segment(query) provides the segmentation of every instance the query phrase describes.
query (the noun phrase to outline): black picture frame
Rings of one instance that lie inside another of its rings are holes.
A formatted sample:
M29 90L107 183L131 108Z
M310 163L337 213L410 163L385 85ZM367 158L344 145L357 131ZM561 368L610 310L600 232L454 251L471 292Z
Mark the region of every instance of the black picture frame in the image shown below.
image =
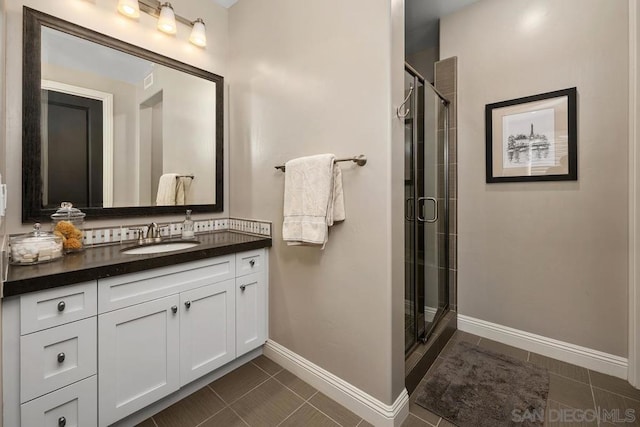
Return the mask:
M486 157L486 183L549 181L574 181L578 179L577 166L577 87L564 89L485 105Z
M23 113L22 154L22 223L48 221L56 209L43 208L42 198L43 186L41 175L41 78L41 27L45 26L60 31L178 70L216 83L216 115L213 119L216 124L215 146L216 163L215 204L196 204L177 206L147 206L103 208L78 206L86 215L87 219L183 214L187 208L195 213L222 212L224 196L224 160L223 146L224 124L224 78L218 75L100 33L33 9L23 6L23 91L22 95Z

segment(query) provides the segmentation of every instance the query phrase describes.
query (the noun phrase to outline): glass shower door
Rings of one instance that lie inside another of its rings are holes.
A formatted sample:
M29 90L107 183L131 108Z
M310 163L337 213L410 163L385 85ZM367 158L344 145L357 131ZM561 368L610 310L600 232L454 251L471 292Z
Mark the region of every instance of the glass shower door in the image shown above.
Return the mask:
M412 100L415 84L415 77L405 72L405 96L409 98L405 106L405 111L404 156L405 160L404 175L404 197L405 257L405 352L409 351L417 341L415 332L416 326L416 296L415 275L416 271L415 258L416 243L415 222L415 209L416 189L415 170L414 165L416 156L415 152L416 146L414 142L414 106Z
M423 292L425 340L430 335L438 321L448 309L448 256L448 233L446 220L448 209L448 178L446 133L448 109L434 91L429 88L423 92L425 109L424 124L424 140L423 149L421 153L423 167L417 171L419 177L417 205L418 255L419 260L417 277L419 289L422 288Z
M398 112L405 122L405 184L404 189L405 207L405 350L407 354L420 341L425 342L448 307L448 226L447 222L448 204L448 160L447 145L448 109L442 99L429 84L410 67L406 67L405 78L405 95L407 99L404 109Z

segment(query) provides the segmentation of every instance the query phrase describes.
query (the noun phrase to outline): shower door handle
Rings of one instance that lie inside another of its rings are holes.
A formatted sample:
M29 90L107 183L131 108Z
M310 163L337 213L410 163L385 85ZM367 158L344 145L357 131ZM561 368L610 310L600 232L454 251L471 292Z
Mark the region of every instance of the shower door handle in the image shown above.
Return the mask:
M436 198L432 197L419 197L418 200L418 212L417 217L418 221L422 222L431 223L435 223L438 219L438 202ZM423 202L427 200L432 201L434 206L434 214L432 218L427 219L420 215L424 206Z

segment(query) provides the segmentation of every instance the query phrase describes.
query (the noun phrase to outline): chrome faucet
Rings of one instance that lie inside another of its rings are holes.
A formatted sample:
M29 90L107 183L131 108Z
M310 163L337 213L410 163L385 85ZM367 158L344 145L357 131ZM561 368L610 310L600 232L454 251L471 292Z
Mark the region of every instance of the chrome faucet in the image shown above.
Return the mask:
M150 224L149 225L147 229L146 236L147 239L154 238L160 238L160 230L157 223L154 222Z
M134 231L137 241L137 245L143 245L162 242L163 238L162 237L161 230L168 227L168 225L160 226L156 222L149 224L146 228L146 234L144 228L130 228L129 230Z
M168 225L163 226L159 226L157 223L153 222L147 228L146 238L145 241L150 242L157 243L163 241L161 230L168 227Z

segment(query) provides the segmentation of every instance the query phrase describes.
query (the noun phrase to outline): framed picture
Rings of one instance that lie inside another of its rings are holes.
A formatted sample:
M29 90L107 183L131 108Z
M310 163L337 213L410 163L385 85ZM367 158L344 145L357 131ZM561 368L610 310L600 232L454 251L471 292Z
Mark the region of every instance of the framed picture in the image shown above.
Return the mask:
M577 92L576 87L507 101L485 105L486 132L486 183L537 181L577 180L577 129L576 104Z

